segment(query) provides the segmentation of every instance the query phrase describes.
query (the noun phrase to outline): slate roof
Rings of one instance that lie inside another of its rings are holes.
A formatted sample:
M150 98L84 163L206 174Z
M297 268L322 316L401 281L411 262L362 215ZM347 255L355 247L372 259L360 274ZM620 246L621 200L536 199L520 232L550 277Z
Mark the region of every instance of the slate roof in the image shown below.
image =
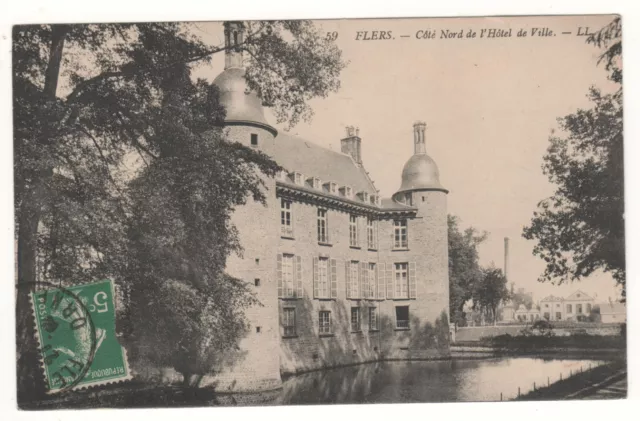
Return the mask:
M377 191L363 168L357 165L351 156L325 148L306 140L283 133L280 133L276 138L275 158L276 162L290 172L296 171L304 174L304 178L315 177L320 178L322 183L329 182L335 182L341 187L346 185L352 187L354 194L363 191L367 192L371 195L378 195Z
M554 296L555 295L549 295L541 300L541 302L556 302L563 301L563 298Z
M578 290L565 299L565 301L589 301L594 299L583 292L579 290Z

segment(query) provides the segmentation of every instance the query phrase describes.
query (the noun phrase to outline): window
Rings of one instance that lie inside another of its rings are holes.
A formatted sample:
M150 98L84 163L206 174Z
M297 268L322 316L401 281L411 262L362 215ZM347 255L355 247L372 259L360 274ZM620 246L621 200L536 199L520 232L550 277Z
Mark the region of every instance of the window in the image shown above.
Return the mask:
M300 185L304 185L304 181L303 174L302 174L298 172L294 172L293 180L295 184Z
M586 313L591 313L591 305L592 304L588 303L586 305Z
M328 233L327 218L327 209L318 209L317 214L317 223L318 241L322 243L328 243L329 241Z
M405 203L410 206L412 206L412 194L410 192L406 192L408 193L405 193Z
M283 293L283 297L294 297L294 255L282 254L282 275Z
M349 224L350 242L350 246L355 247L359 246L358 245L358 237L357 220L357 216L353 215L350 215Z
M251 139L251 145L253 146L257 146L258 144L258 135L252 133L250 137Z
M582 304L576 304L576 312L577 314L581 314L583 313L582 308Z
M377 308L371 306L368 310L369 316L369 330L374 331L379 329L378 326Z
M402 220L398 220L394 221L394 248L408 248L407 233L407 223L406 218Z
M319 314L319 333L322 334L330 334L332 333L332 329L331 312L329 311L320 311Z
M377 234L376 225L375 221L371 218L367 218L367 240L368 248L373 250L377 249Z
M295 308L284 308L283 317L283 327L284 329L283 336L287 337L291 337L296 335L296 319Z
M547 304L544 305L546 309L547 308L550 306Z
M255 286L258 287L260 286L260 280L259 278L255 278L254 281Z
M567 313L572 313L572 306L571 304L567 304Z
M353 332L357 332L361 331L360 324L360 308L356 307L351 307L351 331Z
M547 320L551 319L550 318L550 313L548 312L544 312L544 316L543 317Z
M556 312L556 320L561 320L561 312Z
M281 236L291 237L293 236L292 213L291 209L292 205L291 201L285 199L281 199Z
M367 288L365 291L365 298L374 299L376 298L377 282L376 276L377 272L376 263L368 263L368 276L366 277L366 281Z
M351 261L349 264L349 274L350 281L349 283L350 291L349 298L360 298L359 283L359 271L358 273L359 262L355 261Z
M399 329L409 329L409 306L396 306L396 327Z
M330 289L328 273L328 268L329 258L319 258L318 263L318 298L330 298Z
M409 298L408 275L408 263L395 263L395 298Z

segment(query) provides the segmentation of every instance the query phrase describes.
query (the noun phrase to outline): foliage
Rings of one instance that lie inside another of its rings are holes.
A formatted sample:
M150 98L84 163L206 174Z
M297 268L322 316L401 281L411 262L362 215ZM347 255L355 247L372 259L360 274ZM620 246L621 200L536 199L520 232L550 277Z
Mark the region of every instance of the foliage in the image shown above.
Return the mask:
M510 294L510 299L512 302L515 310L517 310L521 304L524 305L527 310L529 310L534 306L532 295L525 292L513 292L513 290Z
M536 334L544 336L552 336L553 334L553 326L549 321L545 320L536 320L531 327L531 328Z
M587 350L612 349L618 349L623 350L627 347L625 337L617 336L583 335L585 334L564 336L546 335L521 335L513 336L506 334L487 338L482 338L480 345L493 347L508 350L530 352L556 348L560 349L575 348Z
M500 269L494 267L482 268L482 275L479 281L474 286L472 294L474 309L484 313L489 318L491 322L496 322L497 309L501 302L508 300L510 295L506 285L507 281Z
M453 321L460 325L464 325L465 317L463 313L463 306L472 296L475 284L481 279L482 275L481 269L479 264L478 247L488 237L486 232L478 232L475 228L470 227L461 232L459 225L459 220L456 216L448 215L448 237L449 273L450 314Z
M28 294L38 278L57 283L78 283L104 277L117 277L124 295L130 300L133 282L155 282L148 290L162 293L163 281L182 283L205 294L223 279L217 271L228 253L241 251L225 215L249 196L260 201L260 179L252 178L245 171L254 165L272 175L275 167L266 158L238 145L225 143L220 127L225 112L217 104L217 89L203 81L191 82L190 70L195 63L208 63L212 54L223 52L225 47L209 45L194 35L193 24L140 23L141 24L31 25L13 27L14 175L19 286L16 306L19 394L22 401L39 392L28 389L36 383L35 345L31 328ZM337 87L338 72L344 67L338 50L320 35L310 22L293 23L277 21L261 24L262 29L249 37L250 70L275 65L279 71L266 77L247 71L248 82L273 106L281 119L289 117L292 123L311 114L305 102L314 96L325 96ZM128 200L165 176L176 184L163 186L148 204L171 203L165 215L160 207L145 214L144 205ZM219 208L203 209L203 223L182 224L188 220L188 211L199 196L220 202ZM185 270L154 277L150 268L141 263L148 257L163 267L185 264ZM199 244L184 242L184 235L202 228L213 235ZM145 217L152 215L157 225L147 232L148 237L135 238L130 234L138 230L144 234ZM136 168L145 168L130 191L127 186ZM149 269L149 279L129 276L137 270ZM184 89L180 97L171 88L177 85ZM279 56L274 52L277 44L284 53ZM210 223L217 216L217 225ZM191 165L179 171L189 161Z
M529 226L524 228L523 237L537 241L533 253L546 261L546 268L539 280L561 283L584 278L599 269L610 273L620 286L624 298L626 274L625 270L624 191L623 168L622 89L621 85L616 92L605 94L593 86L587 95L594 106L590 109L583 109L559 119L559 124L564 136L551 135L542 171L556 187L555 195L540 202ZM610 79L621 84L622 77L619 65L621 49L620 36L620 21L617 17L611 24L589 38L589 42L606 49L599 60L606 62L605 68L611 72Z
M248 53L247 81L250 87L256 91L266 105L272 108L279 122L288 121L290 126L295 125L300 119L309 120L314 114L307 101L315 97L326 97L329 93L337 91L340 87L339 74L346 65L342 60L340 50L310 21L296 20L294 21L271 21L247 22L248 35L241 49Z

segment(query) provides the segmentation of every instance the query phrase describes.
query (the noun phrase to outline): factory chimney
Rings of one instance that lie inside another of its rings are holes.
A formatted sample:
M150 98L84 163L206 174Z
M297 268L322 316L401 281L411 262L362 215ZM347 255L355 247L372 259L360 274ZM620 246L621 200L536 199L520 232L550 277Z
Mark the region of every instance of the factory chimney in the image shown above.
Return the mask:
M508 276L509 256L509 238L505 236L504 241L504 275L507 280L509 279Z

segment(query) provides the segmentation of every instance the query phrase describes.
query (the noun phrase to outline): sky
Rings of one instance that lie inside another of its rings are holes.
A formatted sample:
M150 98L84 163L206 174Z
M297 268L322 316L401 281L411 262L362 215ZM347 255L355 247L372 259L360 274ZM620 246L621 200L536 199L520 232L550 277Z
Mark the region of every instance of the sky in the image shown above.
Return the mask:
M360 127L363 163L384 198L391 196L400 186L402 168L413 153L413 123L419 119L427 123L426 138L427 152L439 165L442 186L449 189L448 212L459 217L463 228L471 226L489 233L488 240L479 249L481 264L503 267L504 237L510 238L509 282L534 293L534 300L539 300L550 294L566 296L579 289L602 302L620 295L610 274L597 273L577 283L559 286L536 281L544 269L543 261L531 254L535 242L522 238L522 228L528 224L539 201L552 195L555 188L542 173L541 165L551 131L557 128L557 118L591 106L586 95L592 84L607 92L614 89L603 67L596 64L600 51L578 34L595 31L609 23L613 16L592 16L408 19L332 20L316 21L323 32L338 32L337 44L349 64L342 73L340 90L326 98L310 101L314 114L312 121L299 123L289 132L325 147L338 150L347 125ZM212 44L223 43L222 25L217 22L197 23L197 33ZM213 80L223 69L223 56L216 54L211 64L194 68L194 76ZM480 37L482 29L511 30L511 37L492 38ZM363 40L373 36L373 31L392 31L388 40ZM443 30L463 34L463 38L440 39ZM285 129L267 112L268 120L281 131ZM417 38L430 31L435 31L435 39ZM531 36L534 27L536 34L554 32L553 36ZM528 37L516 37L520 29L527 31ZM464 37L470 30L476 32L476 38Z

